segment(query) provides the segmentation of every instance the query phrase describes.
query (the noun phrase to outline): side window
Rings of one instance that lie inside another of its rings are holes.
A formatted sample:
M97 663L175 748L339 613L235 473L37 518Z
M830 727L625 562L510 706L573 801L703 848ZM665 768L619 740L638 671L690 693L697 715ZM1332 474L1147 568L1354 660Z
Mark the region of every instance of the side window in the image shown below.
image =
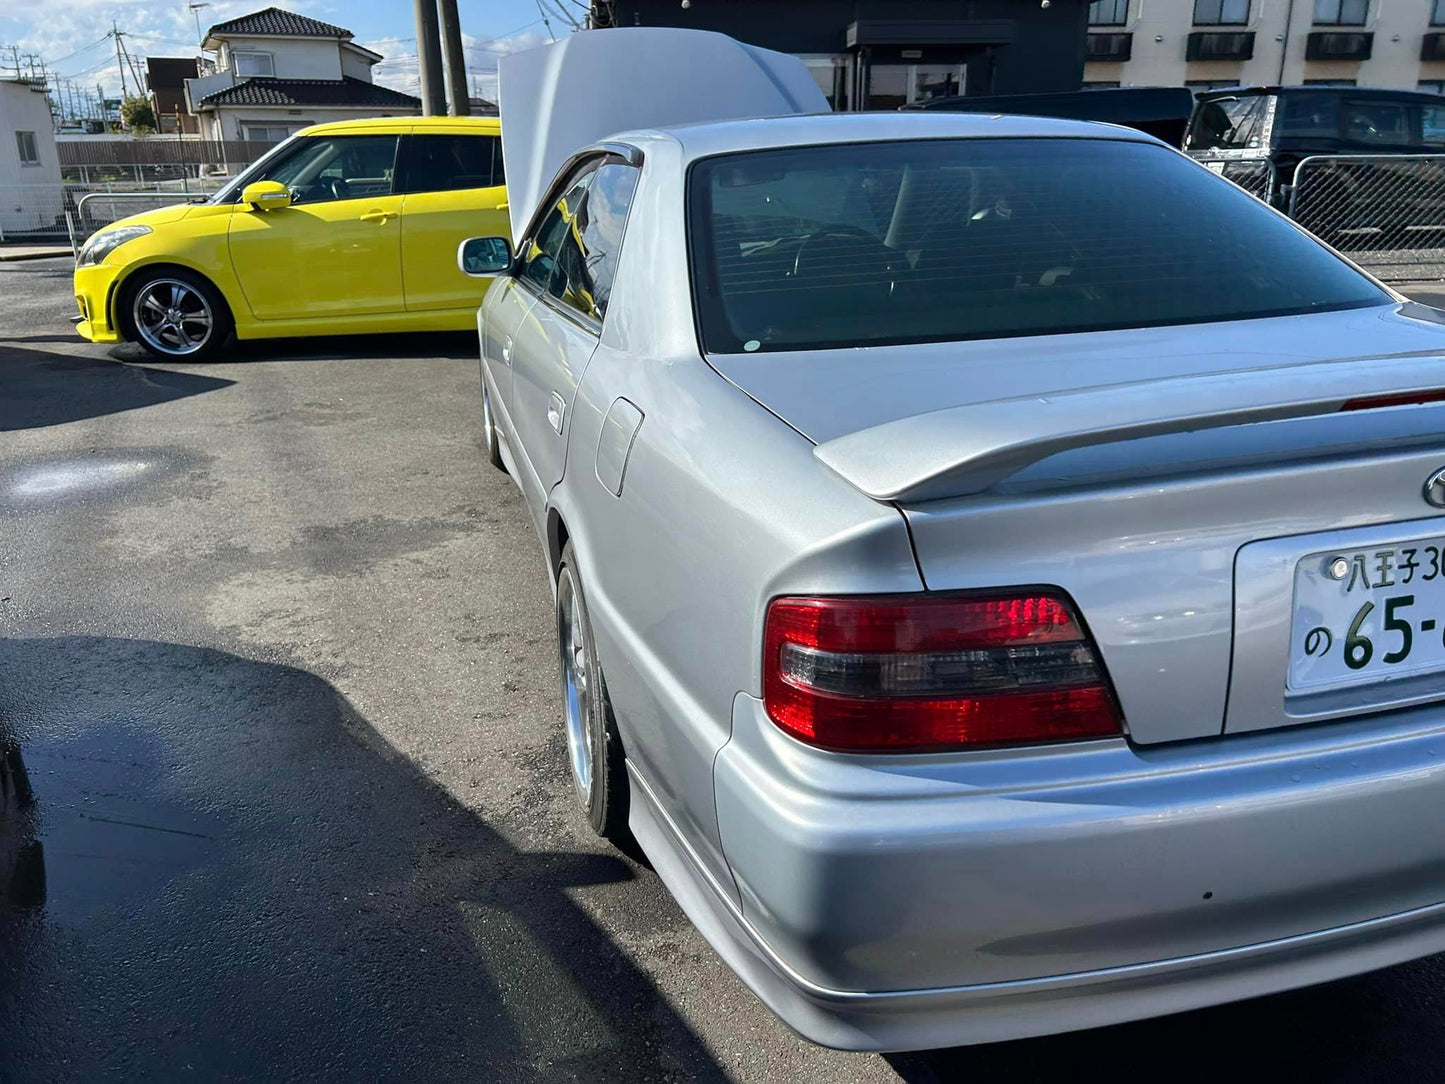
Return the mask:
M590 300L590 307L581 310L599 320L604 318L610 296L628 214L640 174L637 168L619 161L608 161L598 169L588 190L580 219L581 228L577 231L580 248L583 288L579 295Z
M1310 138L1335 140L1339 137L1339 99L1337 93L1325 92L1311 92L1287 93L1280 95L1280 107L1276 121L1276 131L1281 138Z
M479 135L418 134L408 137L405 188L410 193L434 192L494 187L503 184L499 137Z
M1345 101L1344 106L1344 137L1353 142L1390 145L1405 145L1413 142L1407 120L1407 109L1403 104L1388 102L1356 101Z
M276 180L286 185L292 192L295 204L326 202L391 194L398 136L322 136L299 142L293 150L269 166L263 174L251 180Z
M1445 106L1426 105L1421 108L1422 124L1422 141L1427 147L1438 148L1445 147Z
M565 194L555 202L530 239L524 243L521 277L560 299L566 295L568 286L563 250L569 239L593 171L590 166L581 174L574 176Z
M640 171L616 159L609 159L575 181L565 196L558 201L538 229L524 260L522 275L571 308L598 321L604 318L611 291L625 225Z

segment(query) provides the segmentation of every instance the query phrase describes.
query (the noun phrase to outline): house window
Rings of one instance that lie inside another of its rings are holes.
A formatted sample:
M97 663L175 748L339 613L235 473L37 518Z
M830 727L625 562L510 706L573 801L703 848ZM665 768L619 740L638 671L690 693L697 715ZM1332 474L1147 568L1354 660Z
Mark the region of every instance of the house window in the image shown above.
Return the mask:
M1086 81L1081 84L1084 91L1097 90L1116 89L1121 86L1120 81Z
M20 131L15 132L20 163L24 166L40 165L35 131Z
M1357 80L1350 78L1317 78L1311 79L1307 78L1303 80L1303 85L1310 86L1333 87L1353 87L1357 85Z
M1193 80L1185 80L1184 86L1194 91L1220 89L1240 86L1239 80L1225 79L1195 79Z
M273 142L278 143L289 137L293 132L307 125L303 124L294 126L282 125L252 124L248 123L243 125L243 135L245 140L256 142Z
M1097 26L1122 26L1126 24L1128 13L1128 0L1095 0L1089 5L1088 20L1090 25Z
M1445 0L1433 0L1431 12L1431 25L1436 26L1440 26L1445 25Z
M1193 21L1195 25L1244 25L1248 23L1250 14L1250 0L1195 0Z
M244 77L274 77L274 59L271 53L255 52L232 52L232 66L235 74Z
M1417 83L1417 89L1422 92L1445 95L1445 80L1422 80Z
M1314 9L1314 24L1319 25L1361 26L1365 25L1368 9L1368 0L1315 0ZM1436 7L1440 7L1437 0Z

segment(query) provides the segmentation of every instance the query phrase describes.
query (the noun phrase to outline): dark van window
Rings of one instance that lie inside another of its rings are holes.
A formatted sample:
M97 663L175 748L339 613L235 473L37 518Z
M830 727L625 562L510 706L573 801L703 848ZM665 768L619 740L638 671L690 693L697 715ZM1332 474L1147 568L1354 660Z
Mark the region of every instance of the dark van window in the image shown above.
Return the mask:
M1353 142L1397 146L1413 144L1408 108L1405 104L1385 101L1346 100L1343 104L1344 124L1344 138Z
M420 134L407 137L405 191L416 193L493 187L504 184L501 161L501 141L497 136L474 135Z
M1292 93L1285 92L1280 97L1275 123L1275 133L1280 138L1323 139L1337 140L1340 132L1339 98L1337 92L1322 93L1318 92Z
M691 170L687 195L694 285L705 350L724 353L1002 337L1228 320L1387 304L1390 296L1282 217L1174 151L1157 145L1109 140L1056 138L937 140L784 149L702 159Z
M1185 148L1192 150L1260 148L1264 146L1266 120L1270 98L1265 94L1211 100L1201 103L1192 120Z
M1422 143L1431 148L1437 148L1445 147L1445 105L1426 105L1421 107L1421 114L1422 130L1421 137Z

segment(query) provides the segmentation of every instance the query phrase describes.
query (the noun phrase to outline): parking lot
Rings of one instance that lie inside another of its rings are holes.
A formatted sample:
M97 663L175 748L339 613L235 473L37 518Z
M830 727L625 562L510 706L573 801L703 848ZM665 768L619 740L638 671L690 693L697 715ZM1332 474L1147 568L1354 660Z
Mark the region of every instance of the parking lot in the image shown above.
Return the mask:
M1198 1080L1276 1072L1306 1079L1445 1079L1445 972L1438 958L1324 987L1174 1018L1036 1041L914 1055L850 1055L812 1047L781 1026L712 952L647 866L598 842L573 804L559 719L552 605L545 564L518 494L481 452L474 336L314 340L242 346L215 365L154 364L134 349L85 345L70 331L70 261L0 263L0 719L18 734L32 781L45 862L43 906L0 913L0 1079L265 1078L842 1081L1031 1080L1100 1075Z

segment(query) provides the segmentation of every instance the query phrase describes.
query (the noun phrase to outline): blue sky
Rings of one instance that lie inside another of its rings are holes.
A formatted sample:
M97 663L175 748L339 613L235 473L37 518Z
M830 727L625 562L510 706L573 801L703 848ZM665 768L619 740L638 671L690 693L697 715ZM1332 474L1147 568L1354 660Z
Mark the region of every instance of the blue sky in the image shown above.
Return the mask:
M0 73L12 64L12 47L41 56L53 71L92 90L99 82L111 96L120 90L113 43L101 40L115 22L126 35L126 44L134 55L183 56L195 54L195 16L182 0L13 0L0 23ZM559 35L570 30L558 8L580 17L583 0L457 0L467 49L468 68L479 91L489 97L494 94L496 58L500 53L547 42L549 33L539 14L539 3L549 12L552 33ZM405 0L282 0L273 5L344 26L354 32L356 40L388 58L374 70L377 81L415 93L417 80L412 2ZM272 5L266 0L214 0L199 12L202 27Z

